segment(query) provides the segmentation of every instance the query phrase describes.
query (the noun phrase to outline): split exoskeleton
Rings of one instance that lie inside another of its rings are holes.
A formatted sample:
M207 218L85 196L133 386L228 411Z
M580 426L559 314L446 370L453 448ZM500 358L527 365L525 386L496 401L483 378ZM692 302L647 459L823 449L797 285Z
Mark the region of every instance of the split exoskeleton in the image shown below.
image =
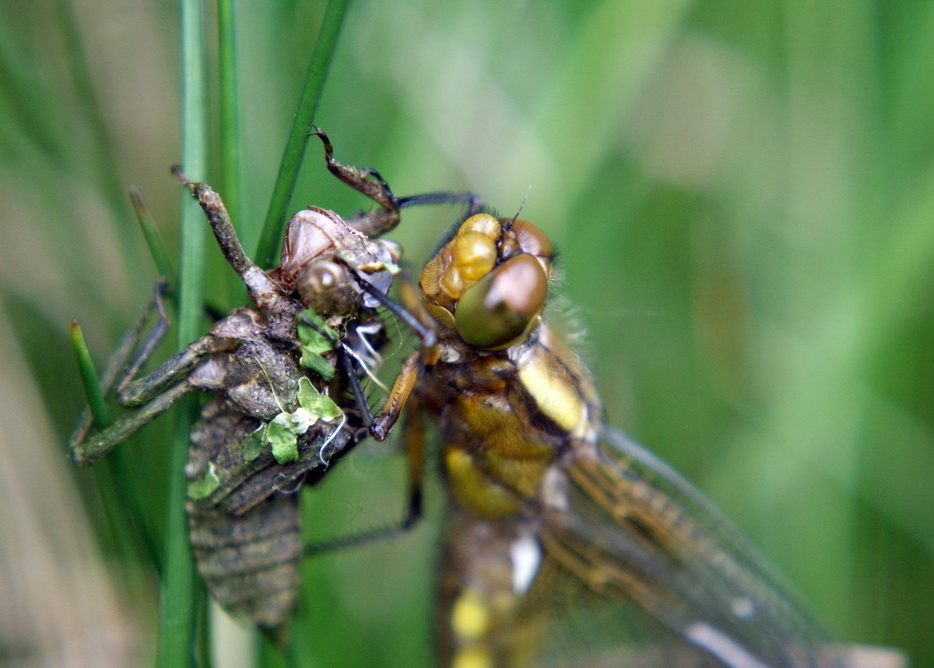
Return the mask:
M148 337L141 337L146 314L119 346L102 377L104 387L127 411L106 427L95 431L86 410L69 441L73 459L80 465L91 464L166 410L180 397L193 392L214 392L192 430L187 468L190 535L197 564L212 596L233 614L267 630L279 632L291 619L297 595L298 564L302 554L296 489L309 472L322 470L365 436L370 414L358 378L375 373L387 334L372 293L389 291L401 252L395 244L377 238L397 225L401 207L473 200L471 195L440 193L397 199L376 171L344 165L334 160L328 138L319 130L329 168L334 175L379 204L379 208L344 220L333 212L314 207L297 212L287 224L280 266L266 272L251 262L242 249L220 197L205 183L192 183L176 171L203 209L225 258L247 287L253 306L238 308L214 324L207 333L141 379L135 377L168 327L163 300L166 284L159 281L151 309L159 315ZM355 401L346 400L348 385Z

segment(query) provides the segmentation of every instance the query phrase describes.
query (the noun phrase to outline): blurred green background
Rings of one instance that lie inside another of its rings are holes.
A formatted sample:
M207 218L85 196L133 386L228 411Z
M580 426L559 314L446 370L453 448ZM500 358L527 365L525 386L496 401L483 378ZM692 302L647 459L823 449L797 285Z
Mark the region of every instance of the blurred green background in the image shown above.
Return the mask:
M399 195L447 188L475 190L506 215L517 210L550 233L562 251L562 294L586 336L583 348L598 377L609 419L684 472L731 516L796 584L829 630L840 639L905 648L917 666L934 665L934 432L934 299L934 4L848 0L815 3L669 0L584 2L487 0L469 3L359 0L350 10L316 122L329 132L341 160L378 168ZM0 574L0 660L5 665L134 665L151 660L159 585L118 499L120 484L142 499L146 527L160 534L167 471L166 426L156 424L93 471L76 471L65 458L65 441L83 400L67 339L67 321L78 318L99 361L147 300L155 272L124 195L129 184L138 185L170 246L176 249L179 190L167 168L179 159L178 15L174 2L0 2ZM324 665L419 665L428 654L435 526L430 522L398 541L309 560L303 580L311 602L295 632ZM318 3L280 2L239 6L244 183L237 222L248 250L255 244L322 9ZM304 500L309 533L318 538L390 522L402 505L402 462L383 444L365 448ZM316 203L348 214L366 203L328 176L312 142L292 208ZM394 235L418 265L458 213L444 210L413 213ZM216 623L222 665L248 665L253 640ZM212 248L211 296L236 299L228 271ZM218 184L223 167L217 159L208 173L189 176ZM435 520L441 516L442 493L433 486L429 500Z

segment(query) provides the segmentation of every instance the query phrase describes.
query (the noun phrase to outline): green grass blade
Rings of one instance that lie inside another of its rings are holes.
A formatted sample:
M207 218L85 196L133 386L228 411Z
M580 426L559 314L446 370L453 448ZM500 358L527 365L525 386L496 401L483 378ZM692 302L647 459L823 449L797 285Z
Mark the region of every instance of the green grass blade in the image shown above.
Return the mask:
M193 561L188 540L185 510L186 485L182 473L187 457L190 429L197 410L197 401L190 399L180 403L174 435L170 492L166 539L166 568L162 588L161 630L158 651L158 665L165 668L189 665L193 662L194 632L196 625L196 587ZM204 24L202 3L197 0L182 0L181 5L182 100L182 164L187 173L196 178L204 178L207 162L207 141ZM178 322L178 344L181 348L197 337L202 320L204 271L205 227L199 207L191 200L186 191L182 194L181 219L181 245Z
M221 184L225 205L234 225L242 226L242 181L241 158L243 151L243 139L241 120L242 101L240 97L240 73L238 53L238 38L237 3L233 0L217 0L219 114L220 150L222 169ZM231 640L229 635L225 638L218 636L217 629L212 629L212 634L202 634L207 655L212 650L221 650L225 640ZM243 295L244 286L236 275L230 272L224 272L231 295ZM227 630L227 634L248 635L258 636L256 629L239 626ZM212 617L210 606L205 606L204 622L209 625ZM243 232L242 227L238 227L238 231Z
M126 207L121 195L124 189L119 180L120 171L117 166L115 158L114 143L94 85L80 31L70 1L59 0L57 4L62 36L72 79L76 88L78 104L77 112L91 132L94 156L93 160L101 167L94 172L100 180L100 192L103 193L116 219L120 219L126 214Z
M0 117L3 121L0 137L3 146L29 146L61 164L67 165L73 156L63 150L54 95L43 86L38 62L26 51L17 47L15 36L17 31L16 20L7 15L11 8L3 5L0 16L0 78L3 82L3 93L0 97ZM19 132L23 136L17 141ZM11 152L6 158L13 157Z
M106 427L109 422L109 413L106 406L100 382L88 349L80 326L75 320L70 325L70 334L73 348L77 362L79 371L95 426L99 429Z
M314 115L320 100L330 63L334 53L342 24L351 0L331 0L328 4L311 56L299 105L280 165L254 261L261 267L273 266L280 247L289 204L303 159Z
M157 227L139 192L135 187L131 187L129 193L137 220L159 275L169 280L172 286L178 286L178 277Z
M223 175L221 184L225 205L232 220L235 224L240 220L241 206L241 157L242 139L240 115L239 83L239 70L237 54L237 27L236 4L233 0L219 0L217 4L218 32L218 55L220 110L220 136Z
M219 190L223 195L226 208L235 227L240 234L244 234L242 171L243 137L241 129L242 101L240 97L240 72L238 54L237 9L235 0L218 0L216 13L218 35L217 44L217 79L219 99L218 117L219 135L219 151L221 170ZM224 268L223 277L216 285L219 290L214 296L227 306L243 303L246 297L243 285L237 276ZM217 266L212 266L208 272L217 279L213 270Z

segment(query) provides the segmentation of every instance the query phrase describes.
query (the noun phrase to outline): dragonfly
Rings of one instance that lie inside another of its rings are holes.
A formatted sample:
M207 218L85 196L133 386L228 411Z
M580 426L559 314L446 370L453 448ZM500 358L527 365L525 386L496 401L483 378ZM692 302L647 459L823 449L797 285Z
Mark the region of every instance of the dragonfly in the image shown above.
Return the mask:
M442 478L450 500L437 581L436 640L439 665L467 668L574 665L726 666L734 668L900 665L879 662L828 640L793 593L741 533L691 484L653 454L603 422L603 410L590 371L547 319L549 284L554 275L554 250L545 233L528 221L478 212L461 221L423 268L418 285L402 284L401 301L422 341L405 360L384 407L369 429L376 439L386 438L404 413L403 439L411 462L410 521L419 516L426 422L433 421L440 436ZM581 645L581 636L594 640L565 663L548 658L551 651ZM576 616L581 633L561 633ZM617 633L631 635L628 644Z

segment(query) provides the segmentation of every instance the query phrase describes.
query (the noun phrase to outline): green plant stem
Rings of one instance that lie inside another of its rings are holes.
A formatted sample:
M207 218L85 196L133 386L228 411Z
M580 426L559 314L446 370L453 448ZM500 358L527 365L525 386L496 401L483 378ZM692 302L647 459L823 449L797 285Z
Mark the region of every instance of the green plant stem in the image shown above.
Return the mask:
M116 163L113 139L107 124L92 77L71 2L58 0L56 14L59 19L72 80L78 94L76 98L78 102L76 110L91 132L93 156L91 161L100 167L93 172L101 179L100 189L112 211L115 220L122 220L128 211L122 195L125 190L117 175L120 173Z
M193 661L194 633L196 626L196 589L193 561L187 536L187 523L185 512L186 485L182 473L187 456L190 429L198 406L192 397L180 402L173 441L166 542L166 567L162 587L161 630L158 651L158 665L165 668L191 665ZM200 0L181 0L182 123L182 164L187 173L195 178L204 178L207 162L207 134L205 88L204 12ZM178 346L182 347L197 336L201 322L204 297L204 254L206 232L200 209L183 190L181 210L181 237L178 322Z
M139 192L135 187L131 187L129 191L132 204L139 225L159 275L167 279L173 288L178 285L178 277L157 227ZM172 299L174 304L174 294Z
M328 4L311 56L299 104L281 162L254 261L261 267L269 267L274 263L280 246L289 204L303 159L312 125L313 118L320 100L330 63L337 44L339 33L351 0L331 0Z
M109 422L109 414L104 400L103 391L95 368L86 344L80 325L73 320L69 329L73 349L77 362L79 371L84 387L94 424L97 429L105 428Z
M236 3L232 0L218 0L217 5L218 31L218 52L220 112L220 137L223 171L221 187L226 208L235 225L241 220L241 155L242 139L240 123L239 72L237 53L237 26Z
M219 191L224 197L225 205L233 223L239 234L243 235L241 158L243 145L241 127L241 112L239 90L240 73L239 69L237 27L237 12L235 0L218 0L217 6L219 119L220 136L221 178ZM219 293L214 297L223 297L226 306L243 303L247 297L242 283L234 273L224 270L222 282L216 283Z

